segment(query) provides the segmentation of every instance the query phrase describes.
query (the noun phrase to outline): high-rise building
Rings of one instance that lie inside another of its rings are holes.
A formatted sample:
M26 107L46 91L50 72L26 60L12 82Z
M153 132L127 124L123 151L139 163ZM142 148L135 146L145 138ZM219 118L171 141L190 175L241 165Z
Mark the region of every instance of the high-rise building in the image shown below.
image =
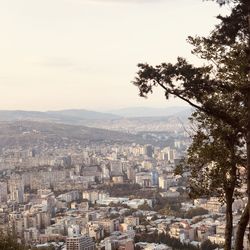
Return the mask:
M7 183L5 182L0 182L0 202L6 202L7 200Z
M133 166L129 166L127 169L127 176L130 181L134 183L135 181L135 167Z
M19 175L12 175L8 181L8 187L10 194L10 199L19 203L22 203L24 200L24 182L21 176Z
M156 169L154 169L151 171L152 177L152 184L153 186L157 186L158 184L159 175Z
M86 235L84 236L80 235L76 235L72 237L68 237L66 241L66 249L69 250L94 250L95 248L95 244L91 237L90 237Z
M148 144L144 146L144 154L149 157L152 157L153 155L153 150L154 152L153 147L153 146Z
M152 185L152 174L149 172L140 172L136 173L136 183L143 187L151 187Z

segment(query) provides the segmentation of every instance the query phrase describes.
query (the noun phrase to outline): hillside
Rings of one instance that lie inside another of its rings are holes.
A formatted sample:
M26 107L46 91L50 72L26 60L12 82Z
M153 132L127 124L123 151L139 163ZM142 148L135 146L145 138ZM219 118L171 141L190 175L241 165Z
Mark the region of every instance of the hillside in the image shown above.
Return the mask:
M135 133L145 131L165 131L170 132L179 131L183 131L183 127L187 126L188 122L187 118L191 115L191 110L186 108L180 107L176 108L172 107L168 112L164 109L160 109L153 115L155 109L148 109L141 113L141 108L135 108L133 114L137 114L139 116L121 116L117 114L105 113L86 110L72 110L50 111L45 112L29 111L0 111L0 121L32 121L56 123L61 124L78 125L104 129ZM134 109L130 109L131 113Z
M125 133L108 130L85 127L86 126L77 126L62 124L45 122L23 121L16 121L14 122L0 122L0 148L4 147L21 146L21 147L41 145L60 146L72 144L77 145L88 145L94 143L104 143L123 142L123 143L136 141L141 139L137 136Z
M0 121L12 121L21 120L50 121L66 123L78 123L83 122L86 120L108 120L117 119L121 118L117 115L112 114L93 111L81 109L82 110L75 109L71 109L71 110L49 111L43 112L35 111L9 110L0 110Z
M190 108L186 106L172 106L174 107L160 108L140 107L135 107L119 109L109 111L109 113L124 117L166 117L176 115L178 114L190 112Z

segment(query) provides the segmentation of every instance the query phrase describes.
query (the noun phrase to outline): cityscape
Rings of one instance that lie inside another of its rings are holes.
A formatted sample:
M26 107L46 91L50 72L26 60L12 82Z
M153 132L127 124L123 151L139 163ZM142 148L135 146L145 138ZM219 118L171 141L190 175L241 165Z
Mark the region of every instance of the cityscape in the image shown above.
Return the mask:
M250 250L250 0L216 0L212 1L192 0L15 0L0 1L0 184L0 250Z
M177 246L181 249L197 249L204 241L209 240L218 245L223 245L225 241L224 233L225 229L225 207L218 197L205 197L193 199L189 198L188 181L188 172L181 175L176 173L176 168L186 154L187 149L191 143L190 134L187 129L189 124L188 120L180 120L175 125L175 130L166 123L166 128L160 135L153 131L133 131L132 135L138 137L124 137L122 133L112 139L110 135L102 140L98 138L86 144L82 144L80 138L72 138L67 134L68 138L57 139L55 132L67 125L59 124L49 131L51 124L47 122L9 121L2 124L12 125L23 136L13 143L5 138L5 144L1 145L0 165L1 181L0 185L1 217L1 230L6 232L12 229L19 241L37 248L50 247L57 249L86 249L172 249ZM245 183L239 191L244 196L235 200L233 204L234 222L235 229L241 213L247 203L247 199L244 195L246 189ZM148 136L155 144L138 143L140 135L145 140ZM175 117L179 113L177 108L177 114L173 114L168 123L172 124ZM0 138L6 137L3 125ZM108 133L106 129L101 133ZM40 137L38 145L36 139ZM15 136L15 131L10 132ZM34 143L31 138L36 138ZM126 121L123 126L127 127ZM75 130L73 125L70 129Z

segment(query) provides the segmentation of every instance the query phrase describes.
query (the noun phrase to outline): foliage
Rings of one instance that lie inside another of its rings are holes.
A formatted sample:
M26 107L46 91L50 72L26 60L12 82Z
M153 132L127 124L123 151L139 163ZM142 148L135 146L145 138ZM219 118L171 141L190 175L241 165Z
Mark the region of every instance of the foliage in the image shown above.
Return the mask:
M210 45L210 42L202 38L189 38L190 43L195 46L194 53L207 61L207 66L195 67L182 58L178 58L176 64L167 63L163 63L154 67L147 64L139 64L139 70L135 79L134 84L139 87L140 95L144 97L153 92L154 87L159 86L163 88L167 99L172 95L185 101L197 109L230 125L241 133L245 131L246 126L246 122L245 118L246 110L242 103L246 102L246 96L244 96L243 86L247 79L244 73L245 68L235 65L243 65L246 60L246 54L243 53L245 46L240 44L235 45L234 48L226 48L216 45ZM238 56L231 59L230 53ZM238 79L239 85L235 84L235 79ZM234 105L230 105L233 101Z
M115 197L120 197L133 195L136 191L140 189L140 185L136 184L116 184L112 185L106 185L101 188L109 192L110 196Z
M55 247L51 246L47 247L42 247L36 248L38 247L32 247L31 250L39 250L37 249L42 250L55 250Z
M213 250L218 248L219 246L217 244L213 244L210 240L206 240L202 242L201 246L201 250Z
M112 219L116 219L120 217L119 213L112 213L114 214L110 214L108 218Z
M196 207L198 208L194 208L190 209L184 213L184 218L191 219L196 216L199 216L208 214L208 210L204 209L200 207Z
M148 205L148 204L145 200L144 204L138 206L138 209L141 210L149 211L153 209Z
M172 247L173 250L197 250L198 248L190 244L181 243L178 239L171 237L167 234L163 233L159 233L159 235L156 230L155 232L150 233L146 233L136 234L135 239L135 243L139 242L158 243L166 244L168 246Z
M206 209L204 209L199 207L190 209L187 211L177 210L179 211L169 208L171 207L167 206L159 211L160 214L170 216L175 216L175 217L191 219L196 216L201 216L209 213L208 212Z
M193 194L200 195L203 191L204 195L216 195L227 200L228 207L227 220L232 220L232 215L230 208L235 189L241 185L237 165L244 162L242 149L246 146L247 160L248 208L250 203L250 100L250 60L249 33L250 29L248 21L250 16L249 0L233 0L231 1L216 1L221 4L230 3L232 7L231 13L227 16L218 16L219 23L209 37L189 37L188 42L194 47L192 53L206 62L201 66L194 66L181 57L177 58L176 64L164 63L154 66L147 64L139 64L139 70L133 83L139 88L140 96L147 97L149 93L152 93L155 87L160 86L164 91L167 100L171 96L179 98L192 106L198 111L195 119L198 119L198 130L194 138L194 142L189 151L189 164L191 168L191 183L190 187ZM249 215L249 211L244 218L246 226ZM239 234L242 242L244 226ZM232 229L227 228L226 233L232 233ZM241 249L240 244L236 249ZM225 248L230 250L230 245Z
M133 215L134 212L138 210L131 208L133 209L129 209L129 210L124 212L123 216L126 216L124 217L129 216Z
M18 239L15 233L13 234L8 230L6 234L1 231L0 232L0 249L3 250L37 250L38 248L34 246L31 247L26 245L22 243L19 243ZM47 247L40 247L39 249L43 250L55 250L55 247L53 246L49 246Z
M246 159L244 149L244 144L236 131L226 124L221 121L216 120L200 112L196 112L193 116L192 119L197 126L196 132L192 137L192 143L188 150L188 160L178 167L177 172L187 171L191 174L189 179L190 193L192 197L209 196L216 196L225 202L226 195L238 197L238 192L235 192L235 188L240 188L242 181L240 174L240 167L246 165Z
M159 195L157 195L156 198L156 203L153 209L163 215L174 216L179 217L183 217L183 213L181 210L181 203L187 200L183 198L166 198L162 197Z
M0 249L3 250L28 250L28 246L27 248L25 245L18 243L17 238L14 236L8 233L9 234L5 235L2 233L0 235Z

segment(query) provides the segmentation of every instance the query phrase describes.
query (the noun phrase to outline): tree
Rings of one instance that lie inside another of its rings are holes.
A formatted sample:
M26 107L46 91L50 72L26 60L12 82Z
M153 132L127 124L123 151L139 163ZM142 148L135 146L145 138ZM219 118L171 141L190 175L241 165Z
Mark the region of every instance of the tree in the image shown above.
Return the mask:
M152 209L146 201L145 200L143 204L138 206L138 209L141 210L149 211L152 210Z
M191 219L196 216L201 216L207 214L208 214L208 210L205 209L200 207L195 208L189 209L189 210L185 212L184 217L185 218Z
M135 239L134 238L135 243L140 242L158 243L165 244L171 247L172 247L173 250L175 249L182 250L196 250L200 249L190 244L184 244L177 239L173 237L171 237L166 233L160 233L156 231L152 232L154 233L146 233L136 234Z
M247 154L247 175L248 197L248 205L242 216L239 224L236 242L236 249L242 249L244 232L249 220L250 198L250 38L249 34L250 28L250 7L249 0L237 0L233 1L217 1L221 3L228 2L233 2L232 11L230 15L225 17L219 16L221 23L216 26L212 34L207 38L189 37L188 41L194 46L193 53L206 61L206 66L195 67L182 58L178 58L176 64L167 63L163 63L154 67L147 64L138 64L140 69L133 83L139 88L141 96L146 96L153 91L154 86L159 86L164 90L167 100L171 94L185 101L198 110L214 118L227 124L237 131L237 136L245 141Z
M222 202L226 204L226 217L225 240L225 249L231 249L231 244L233 225L233 221L232 206L234 198L238 196L237 188L241 188L242 178L240 175L240 167L245 164L245 156L242 143L236 132L228 125L214 119L201 112L196 112L193 116L193 120L197 126L196 133L192 136L193 141L188 150L188 158L185 165L179 166L179 171L188 171L191 175L189 179L189 183L190 193L193 198L214 196L218 197Z
M216 44L227 46L231 46L238 42L239 42L245 45L242 51L245 55L242 70L244 77L245 78L241 87L241 92L244 92L245 100L243 105L246 107L247 111L245 115L247 119L245 124L246 128L245 135L246 140L247 162L247 182L248 204L243 213L240 220L238 227L235 246L235 249L243 249L243 240L244 234L246 227L249 223L250 213L250 0L235 0L237 1L229 0L225 0L223 1L216 1L222 4L233 2L234 6L230 15L224 17L218 16L221 21L220 25L217 25L214 33L211 38Z
M28 250L28 247L25 246L19 243L18 242L16 237L12 235L8 232L7 231L7 235L6 235L1 232L0 237L0 249L5 250Z
M218 248L218 245L214 244L209 240L206 240L202 242L201 246L201 250L214 250Z
M31 250L39 250L37 249L42 250L55 250L55 247L51 245L52 246L46 247L42 247L36 248L38 247L32 247Z

